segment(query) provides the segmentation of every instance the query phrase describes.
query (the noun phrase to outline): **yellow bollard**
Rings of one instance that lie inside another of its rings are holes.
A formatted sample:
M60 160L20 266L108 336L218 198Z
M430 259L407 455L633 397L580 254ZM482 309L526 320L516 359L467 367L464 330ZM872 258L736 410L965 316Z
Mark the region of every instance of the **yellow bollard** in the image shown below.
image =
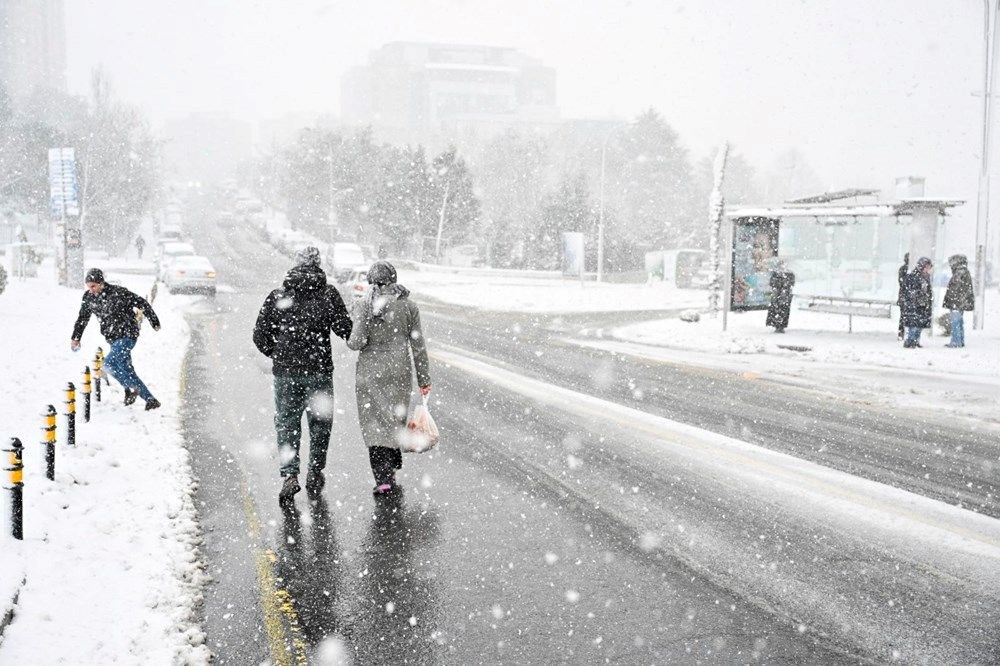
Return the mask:
M84 397L84 418L85 422L90 422L91 404L91 391L92 387L91 380L91 371L89 366L86 366L83 375L82 393Z
M100 347L99 347L95 355L93 364L94 364L95 396L96 402L101 402L101 383L103 360L103 353Z
M65 390L66 395L66 399L65 403L67 408L65 413L67 426L67 446L75 446L76 442L76 391L73 383L69 382Z
M7 466L3 469L9 473L9 489L11 493L11 509L12 533L13 539L23 540L23 447L20 440L15 437L10 440L9 448L2 449L7 453Z
M48 405L47 411L42 415L44 425L43 430L44 434L43 443L45 447L46 474L46 478L54 481L55 469L56 418L57 414L54 405Z

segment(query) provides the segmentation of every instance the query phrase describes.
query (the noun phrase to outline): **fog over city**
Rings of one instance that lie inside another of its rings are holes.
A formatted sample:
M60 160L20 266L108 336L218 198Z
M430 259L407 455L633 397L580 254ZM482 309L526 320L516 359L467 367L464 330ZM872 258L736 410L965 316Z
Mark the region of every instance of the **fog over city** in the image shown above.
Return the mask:
M1000 664L1000 111L1000 0L419 0L175 0L0 0L0 608L0 664L300 665L435 664Z

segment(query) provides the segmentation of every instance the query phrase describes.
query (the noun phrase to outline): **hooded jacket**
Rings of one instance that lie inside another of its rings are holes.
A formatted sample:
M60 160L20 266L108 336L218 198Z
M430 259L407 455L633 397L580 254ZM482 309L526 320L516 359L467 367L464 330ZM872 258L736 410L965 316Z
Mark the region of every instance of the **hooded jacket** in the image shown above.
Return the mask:
M949 258L949 264L952 270L952 275L947 287L943 302L943 307L950 310L971 311L975 309L975 301L972 277L967 265L967 258L963 255L955 255Z
M100 293L95 295L87 291L83 294L80 310L72 332L71 339L80 340L91 316L95 315L99 320L101 333L109 343L121 338L138 338L140 327L136 319L136 310L142 310L152 326L157 329L161 326L156 314L147 300L125 288L118 285L106 283Z
M930 277L923 273L924 264L918 261L916 268L905 276L903 284L902 318L904 326L912 328L930 328L932 315L933 295Z
M273 360L273 375L306 374L329 375L333 370L332 353L330 335L331 331L345 340L350 336L352 322L341 297L335 288L327 284L325 271L313 264L302 264L291 269L286 276L281 289L273 290L265 300L259 313L253 334L253 341L261 353Z

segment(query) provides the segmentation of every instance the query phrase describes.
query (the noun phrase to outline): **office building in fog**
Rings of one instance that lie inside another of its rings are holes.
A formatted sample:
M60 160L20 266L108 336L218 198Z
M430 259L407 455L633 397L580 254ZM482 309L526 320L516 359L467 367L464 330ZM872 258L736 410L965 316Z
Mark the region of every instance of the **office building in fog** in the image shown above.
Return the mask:
M47 88L65 92L67 88L66 77L66 45L64 0L0 0L0 82L14 101L23 100L39 88Z
M350 69L342 78L341 101L343 121L356 124L370 124L399 138L422 139L427 137L484 138L510 127L550 127L559 121L556 103L555 70L516 49L484 46L399 42L392 42L371 53L368 64Z

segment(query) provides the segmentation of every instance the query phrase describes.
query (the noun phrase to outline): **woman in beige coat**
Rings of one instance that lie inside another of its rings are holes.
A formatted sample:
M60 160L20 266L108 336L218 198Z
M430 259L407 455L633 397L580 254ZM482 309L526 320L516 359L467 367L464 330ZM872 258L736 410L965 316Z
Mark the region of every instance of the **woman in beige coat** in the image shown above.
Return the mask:
M360 351L356 368L356 392L359 420L364 443L369 448L369 459L376 484L374 494L392 493L396 484L394 472L402 466L400 435L405 431L408 409L412 392L414 369L421 394L427 395L431 388L428 359L417 305L408 299L409 291L396 282L396 271L390 263L378 260L368 271L369 291L356 305L352 332L347 342L348 348Z

